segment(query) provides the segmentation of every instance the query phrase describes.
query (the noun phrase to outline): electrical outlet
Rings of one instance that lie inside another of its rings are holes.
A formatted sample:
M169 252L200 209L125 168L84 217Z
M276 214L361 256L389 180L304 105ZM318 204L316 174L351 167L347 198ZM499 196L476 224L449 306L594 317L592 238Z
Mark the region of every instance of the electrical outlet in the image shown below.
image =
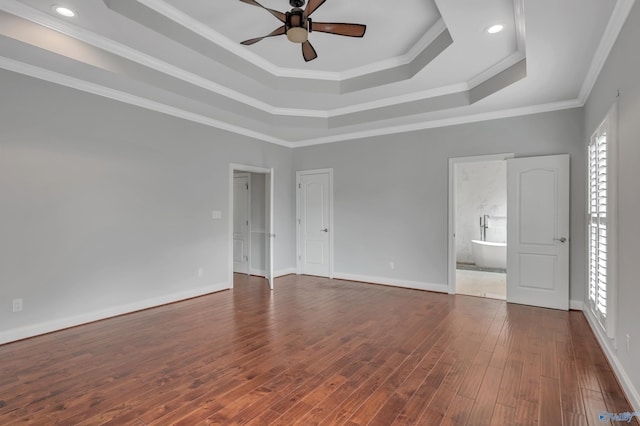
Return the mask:
M389 263L389 268L392 270L396 269L395 268L395 262L391 261Z
M198 278L203 277L204 273L204 269L205 268L202 267L198 268L197 273Z
M14 299L13 302L13 312L19 312L23 310L23 299L21 298L17 299Z
M631 339L629 334L626 334L626 351L629 352L630 352L630 341Z

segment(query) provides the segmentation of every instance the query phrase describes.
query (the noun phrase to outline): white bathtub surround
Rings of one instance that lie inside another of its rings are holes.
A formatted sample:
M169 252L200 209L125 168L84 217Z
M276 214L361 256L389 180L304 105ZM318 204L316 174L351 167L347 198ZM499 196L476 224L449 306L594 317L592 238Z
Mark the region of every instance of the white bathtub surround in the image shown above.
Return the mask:
M506 269L507 255L507 247L506 243L482 241L478 240L472 240L472 255L476 266L487 268L495 268Z
M506 161L487 161L483 162L473 162L456 164L456 258L458 262L474 263L471 240L481 240L480 218L488 215L486 234L486 241L506 243L506 218L507 214L506 201Z

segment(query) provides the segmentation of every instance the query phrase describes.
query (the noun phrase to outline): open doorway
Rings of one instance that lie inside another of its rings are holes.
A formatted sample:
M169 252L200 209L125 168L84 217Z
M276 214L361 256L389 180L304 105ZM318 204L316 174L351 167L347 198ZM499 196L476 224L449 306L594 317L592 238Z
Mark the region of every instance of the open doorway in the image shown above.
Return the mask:
M233 286L234 280L234 273L249 275L263 276L268 282L271 289L273 289L273 239L275 235L273 231L273 169L269 169L239 164L231 164L229 180L229 281Z
M486 156L468 157L450 159L449 191L450 195L449 226L450 231L449 252L449 286L452 293L506 300L507 274L507 176L506 159L514 157L510 153Z
M251 173L238 171L234 171L233 183L233 215L231 219L233 223L233 269L234 273L249 275L251 266L256 260L252 248L252 236L254 225L253 221L252 200L254 191Z

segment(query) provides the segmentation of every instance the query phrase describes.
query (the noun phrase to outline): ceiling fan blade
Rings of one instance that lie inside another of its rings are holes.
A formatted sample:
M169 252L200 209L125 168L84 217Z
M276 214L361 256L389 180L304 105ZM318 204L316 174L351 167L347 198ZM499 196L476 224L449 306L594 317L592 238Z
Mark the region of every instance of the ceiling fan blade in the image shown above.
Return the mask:
M266 10L279 20L284 23L285 23L286 19L286 15L284 13L268 8L265 7L256 1L254 0L239 0L242 2L259 7L260 7Z
M309 17L312 13L322 5L326 0L309 0L305 9L304 13L304 17L305 19Z
M317 58L317 54L315 50L309 41L305 41L302 45L302 49L303 57L306 62L308 62Z
M345 23L332 23L312 22L312 31L321 32L345 36L356 37L363 37L366 31L366 25Z
M269 34L264 36L247 40L241 42L241 44L246 45L251 45L256 43L264 39L264 38L276 36L285 34L285 27L281 26Z

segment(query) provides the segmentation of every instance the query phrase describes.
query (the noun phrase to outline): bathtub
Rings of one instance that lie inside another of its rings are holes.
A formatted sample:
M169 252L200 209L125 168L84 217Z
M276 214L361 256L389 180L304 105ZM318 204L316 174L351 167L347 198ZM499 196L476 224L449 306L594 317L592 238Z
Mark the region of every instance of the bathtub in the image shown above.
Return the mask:
M506 243L489 242L477 240L472 240L472 254L476 265L482 267L506 269L506 259L507 255L506 248L507 247Z

